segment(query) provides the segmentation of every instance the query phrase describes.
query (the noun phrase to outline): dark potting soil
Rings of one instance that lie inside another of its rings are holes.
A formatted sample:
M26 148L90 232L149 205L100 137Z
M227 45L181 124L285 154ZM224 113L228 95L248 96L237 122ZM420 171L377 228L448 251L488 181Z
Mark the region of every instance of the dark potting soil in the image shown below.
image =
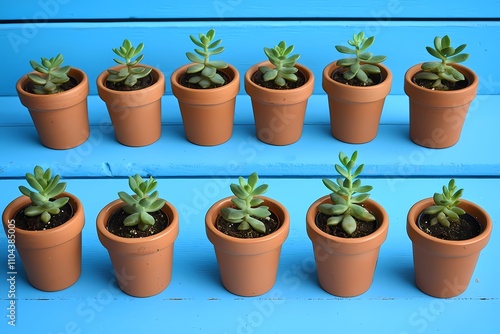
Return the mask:
M203 88L197 84L194 84L189 82L190 78L194 77L199 75L199 73L186 73L182 75L179 79L179 82L182 86L194 89L204 89L217 88L223 86L227 84L231 81L231 78L225 73L221 71L217 71L218 74L224 79L224 83L223 85L219 85L213 84L208 88Z
M481 233L482 228L479 222L471 215L467 213L460 216L460 220L457 222L451 222L449 227L445 227L438 223L432 226L430 224L432 216L423 213L418 216L417 226L426 233L437 238L448 240L466 240L475 237Z
M332 79L340 83L346 84L352 86L370 86L375 85L381 82L382 82L382 75L380 74L369 74L368 77L373 81L371 82L365 83L361 81L355 77L349 80L345 79L343 76L343 74L345 70L344 68L339 68L333 72L331 76Z
M110 89L118 91L133 91L142 89L146 88L150 86L154 83L153 77L150 73L148 76L138 79L137 78L137 82L134 86L130 87L124 84L124 82L120 82L114 83L116 82L105 81L105 86Z
M116 235L121 237L128 238L138 238L150 236L156 234L160 232L170 225L170 222L167 215L161 210L154 212L149 213L155 220L155 224L148 227L145 231L141 231L137 226L124 226L123 222L128 215L122 208L120 208L110 216L107 226L107 230Z
M63 91L67 91L75 87L79 84L78 80L72 77L69 77L69 81L66 81L68 82L62 84L60 87ZM35 85L33 82L29 81L28 81L24 88L24 90L30 93L35 94L36 94L33 89Z
M49 222L45 223L41 220L41 215L31 217L24 215L24 211L28 206L23 207L22 209L18 211L14 217L16 227L25 230L35 231L39 231L51 229L59 226L67 222L73 215L73 209L70 203L66 203L60 210L59 214L51 215L52 216Z
M216 224L216 228L223 233L227 235L239 238L257 238L265 236L270 234L276 231L281 225L276 215L271 212L271 216L264 218L256 218L265 224L266 229L266 233L261 233L256 231L251 228L245 231L239 230L238 229L239 224L228 222L220 215L217 218Z
M305 76L300 70L295 73L298 78L296 82L286 80L286 84L283 86L279 86L275 84L273 80L268 81L264 81L263 77L263 73L259 70L258 70L252 75L251 80L258 85L266 88L280 90L285 90L297 88L305 84L306 80Z
M433 82L435 81L425 80L421 80L423 79L415 80L413 77L413 82L418 85L425 88L432 90L457 90L465 88L470 84L468 79L463 80L456 82L451 82L444 80L441 81L441 83L442 87L438 87L436 88L432 87ZM419 73L423 71L418 72Z
M377 220L371 222L367 222L356 219L357 226L355 231L350 235L344 231L340 223L336 225L327 226L327 221L331 216L319 212L316 217L316 225L324 232L334 236L345 238L358 238L366 236L372 233L378 229L379 225Z

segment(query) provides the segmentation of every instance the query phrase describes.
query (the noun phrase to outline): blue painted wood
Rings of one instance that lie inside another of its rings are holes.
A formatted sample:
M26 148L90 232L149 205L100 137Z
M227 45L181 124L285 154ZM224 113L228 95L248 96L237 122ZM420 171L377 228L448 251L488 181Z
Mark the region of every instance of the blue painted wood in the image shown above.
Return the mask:
M83 230L83 269L81 278L75 285L63 291L50 293L38 291L28 284L21 263L17 263L16 288L16 328L9 327L5 316L0 322L0 333L122 333L143 332L166 333L246 333L322 332L334 325L338 332L370 333L375 327L386 333L487 333L500 324L495 312L500 306L500 291L497 278L500 273L497 258L500 251L500 236L494 228L489 244L482 252L468 289L460 296L445 300L428 297L414 286L411 244L405 232L406 214L412 203L431 195L447 182L448 178L399 179L394 188L383 179L365 179L364 183L373 185L372 198L384 206L390 217L389 235L382 246L373 284L365 294L354 298L338 298L326 293L318 286L311 244L305 232L305 214L309 205L317 198L328 193L319 177L305 179L273 178L262 179L271 186L267 194L283 203L291 213L291 228L289 236L283 247L276 284L271 291L261 297L245 298L232 295L221 286L213 247L205 236L204 215L209 206L219 198L230 195L228 184L236 179L188 178L159 179L159 190L162 196L174 204L180 212L180 234L175 244L173 276L170 286L159 295L148 298L134 298L124 294L117 288L107 253L98 241L95 228L95 217L104 205L117 197L116 193L127 188L126 180L78 179L68 180L68 190L81 198L85 208L86 224ZM459 179L457 185L465 188L464 198L476 202L488 211L495 223L500 219L500 208L492 191L500 186L499 179ZM0 180L2 191L0 207L5 207L10 200L18 196L19 180ZM0 282L0 304L4 316L9 300L7 280L3 278ZM7 238L0 238L0 249L4 255L0 263L5 269L7 258ZM456 320L465 312L470 312L468 319ZM472 322L487 317L488 321Z
M136 2L127 0L121 1L105 1L89 0L84 2L64 0L26 0L18 2L4 1L0 13L0 19L48 20L55 19L134 19L155 18L159 19L182 18L214 18L218 19L253 18L345 18L363 18L387 20L394 18L460 18L495 17L500 10L500 2L496 0L485 0L481 2L481 6L471 6L470 2L465 0L448 0L440 1L437 7L434 1L388 0L368 0L352 2L324 0L318 0L300 1L296 0L271 2L263 0L244 1L240 0L192 0L188 2L151 0L139 7Z
M48 149L42 146L27 111L18 106L11 112L0 112L0 119L9 120L22 114L23 123L15 126L8 120L0 129L0 141L3 147L0 159L0 178L22 176L33 168L35 162L46 167L51 167L66 177L125 177L137 172L157 176L230 176L248 175L254 171L266 176L318 176L331 174L339 151L351 152L359 149L361 158L367 165L366 175L380 177L402 177L448 175L499 177L500 161L496 151L500 136L497 127L499 96L484 95L476 98L467 117L461 139L454 147L440 150L423 148L410 141L408 121L408 100L406 96L388 96L378 135L371 143L357 145L342 143L330 135L328 105L325 95L312 96L306 115L306 123L302 137L297 143L285 147L267 145L256 139L250 99L237 96L236 124L232 138L224 144L214 147L201 147L186 141L178 107L174 98L164 98L163 111L163 130L161 138L155 143L146 147L132 148L121 145L116 141L104 103L96 97L90 103L91 134L87 142L74 149L61 151ZM16 98L6 99L12 103Z
M183 22L92 23L61 23L36 26L25 24L3 24L0 30L0 45L4 46L2 53L5 60L9 65L5 68L0 85L0 96L15 96L15 82L32 69L28 64L31 59L37 60L41 57L51 57L61 53L65 56L65 64L80 68L88 74L92 94L96 94L95 80L100 73L114 64L111 48L120 46L124 38L130 38L134 44L145 42L144 63L158 68L168 77L177 68L189 62L184 53L194 49L188 35L204 32L213 27L217 30L217 37L222 38L226 50L218 59L222 59L235 66L242 76L250 66L266 59L263 47L272 47L284 39L289 44L295 45L295 52L301 54L300 63L309 67L317 78L314 93L324 94L321 85L321 73L326 65L342 57L335 49L334 45L347 43L354 33L364 30L367 34L376 36L375 44L370 48L374 54L386 54L388 58L385 63L392 70L394 78L391 94L403 95L403 77L407 69L415 64L434 59L427 53L425 46L432 45L435 35L450 34L453 44L468 44L466 51L472 55L465 65L475 70L480 78L479 95L500 94L500 89L495 70L487 59L500 52L500 45L491 41L491 36L500 36L500 23L479 21L461 22L400 22L324 21L319 22L303 21L287 21L265 22L260 21L238 22L223 21L195 22ZM171 88L168 82L166 95L171 95ZM243 88L240 93L245 94Z

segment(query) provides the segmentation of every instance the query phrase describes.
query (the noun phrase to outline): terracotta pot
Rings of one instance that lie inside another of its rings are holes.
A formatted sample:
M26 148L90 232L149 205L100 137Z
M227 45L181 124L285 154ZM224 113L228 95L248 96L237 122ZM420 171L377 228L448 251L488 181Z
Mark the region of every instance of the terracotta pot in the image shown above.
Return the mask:
M179 231L178 213L173 205L167 202L161 210L166 214L170 222L169 226L159 233L143 238L125 238L117 236L107 230L109 217L125 204L120 200L115 200L104 207L97 216L96 224L98 237L103 246L107 249L113 266L120 289L127 294L137 297L146 297L158 294L167 288L171 280L173 260L173 246Z
M18 197L5 208L2 217L3 227L9 240L15 240L15 246L25 270L30 284L37 289L45 291L57 291L67 288L75 283L80 276L81 270L82 246L82 239L81 234L85 221L83 205L78 198L71 194L66 192L57 197L70 197L69 202L74 212L73 217L63 224L57 227L43 231L30 231L15 227L14 217L18 211L32 203L28 196Z
M54 149L68 149L73 148L81 144L87 140L90 134L88 117L87 98L89 91L89 85L87 76L83 71L76 68L71 68L68 75L78 81L78 85L67 91L54 94L42 95L27 92L24 88L29 81L28 75L23 76L16 84L16 89L20 100L23 105L28 108L42 144L47 147Z
M381 205L370 199L365 201L366 208L374 214L380 225L377 230L368 236L357 238L344 238L331 235L319 229L315 223L317 214L319 213L318 206L323 203L332 203L329 194L315 201L309 208L306 215L306 223L307 233L312 242L319 283L325 291L336 296L349 297L360 295L367 291L372 284L380 247L387 237L389 222L388 215Z
M187 64L177 69L171 76L172 91L174 95L178 100L185 131L186 138L191 142L198 145L211 146L222 144L231 138L233 130L234 117L236 97L240 88L240 75L236 68L230 65L228 68L221 70L230 77L231 81L227 84L218 88L206 89L196 89L185 87L178 82L184 73L185 75L187 68L193 64Z
M154 67L151 73L154 83L150 86L143 89L132 91L118 91L110 89L105 86L105 81L109 74L107 70L101 73L97 79L97 87L99 96L106 104L113 126L117 141L127 146L144 146L149 145L157 141L161 135L161 99L165 91L165 79L163 73ZM124 67L124 65L112 67L115 71Z
M281 225L278 230L264 237L249 239L245 239L229 236L219 231L215 226L216 220L219 215L221 208L231 206L231 197L225 198L213 204L206 213L205 222L207 237L214 246L221 277L222 283L227 290L234 294L242 296L254 296L263 294L269 291L275 284L282 245L288 236L290 225L290 218L288 212L284 206L275 200L261 196L264 201L263 205L269 206L269 210L277 216Z
M305 75L306 79L305 84L298 88L287 90L275 90L262 87L254 83L251 78L261 65L273 66L267 61L255 65L248 69L245 75L244 81L247 94L251 97L257 135L258 139L266 143L274 145L289 145L299 140L302 134L303 126L308 99L312 94L314 87L314 76L311 70L304 66L297 64L296 67Z
M468 286L481 251L489 241L492 229L492 220L486 211L474 203L461 199L459 206L478 220L482 227L481 234L471 239L458 241L444 240L431 236L419 229L417 225L417 219L421 212L434 203L432 198L428 198L415 203L408 212L407 219L407 233L412 242L415 276L415 281L418 288L425 293L434 297L447 298L459 295L465 291Z
M470 84L468 87L459 90L447 91L437 91L421 87L415 84L412 79L416 73L420 71L421 63L410 68L405 75L404 87L405 93L409 96L410 112L410 137L412 141L421 146L432 148L445 148L453 146L458 142L471 101L475 98L479 81L477 75L470 69L464 66L457 64L452 65L457 69L469 80Z
M337 139L344 142L357 144L369 142L376 137L385 100L391 89L392 81L392 73L386 66L379 64L383 81L376 85L363 87L353 86L337 82L331 78L333 72L339 68L335 61L324 67L322 85L324 90L328 95L330 117L331 133Z

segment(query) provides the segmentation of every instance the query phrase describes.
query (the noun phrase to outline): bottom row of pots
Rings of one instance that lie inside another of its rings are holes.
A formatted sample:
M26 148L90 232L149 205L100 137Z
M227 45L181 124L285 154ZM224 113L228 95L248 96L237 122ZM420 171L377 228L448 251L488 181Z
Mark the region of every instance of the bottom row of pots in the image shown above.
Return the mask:
M68 193L62 193L70 198L69 202L73 208L74 215L68 222L58 227L44 231L28 231L16 227L14 216L19 210L29 204L29 198L23 195L11 202L3 213L2 219L10 247L15 245L26 271L29 282L36 288L46 291L56 291L69 287L78 280L81 270L81 234L84 224L83 206L76 197ZM481 250L487 245L492 229L492 222L487 212L472 202L461 200L459 206L475 217L481 225L482 232L472 239L457 241L442 240L428 235L418 228L416 223L418 215L427 207L433 204L431 197L420 201L413 205L407 215L407 233L412 241L416 284L419 289L432 296L445 298L459 295L467 288ZM242 239L229 236L219 231L214 225L222 207L230 206L232 197L224 198L213 205L206 213L206 231L208 239L213 243L220 271L222 283L227 290L237 295L252 296L264 294L275 284L282 245L289 233L290 217L285 207L275 200L261 196L269 210L277 216L280 226L275 232L259 238ZM373 213L379 223L377 230L368 236L357 238L343 238L330 235L319 229L315 223L319 204L331 202L329 195L316 200L309 208L306 217L307 234L312 241L319 283L324 290L333 295L346 297L360 295L371 287L380 247L387 237L389 221L386 211L375 201L368 199L365 203L367 209ZM177 212L174 206L166 202L161 210L167 215L170 222L169 226L157 234L143 238L123 238L112 234L106 227L110 215L125 204L120 200L116 200L104 207L98 215L96 228L99 239L109 253L120 288L129 295L140 297L152 296L166 289L170 282L173 259L173 245L179 233L179 221Z

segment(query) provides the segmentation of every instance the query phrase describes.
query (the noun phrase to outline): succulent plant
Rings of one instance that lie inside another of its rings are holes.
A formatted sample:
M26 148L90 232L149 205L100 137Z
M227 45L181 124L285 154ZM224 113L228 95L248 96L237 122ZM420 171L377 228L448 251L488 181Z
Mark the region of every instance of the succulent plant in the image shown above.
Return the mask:
M157 187L157 182L152 176L147 181L137 174L133 176L129 176L129 187L134 193L132 196L123 191L118 193L119 198L126 204L123 209L129 216L124 221L124 226L137 226L141 231L145 231L149 226L153 226L155 223L155 218L148 213L158 211L163 207L166 201L162 199L158 198L159 194L157 190L150 194L148 194Z
M229 222L239 224L238 229L241 230L247 230L251 228L260 233L265 233L266 229L264 223L256 218L265 218L270 216L271 214L267 206L260 206L265 200L254 196L260 195L266 192L268 188L267 183L256 187L258 180L258 175L254 172L248 177L248 181L240 176L239 179L239 184L231 184L230 189L236 197L231 200L236 207L237 208L231 208L227 207L221 209L221 214L224 219Z
M56 93L64 91L60 86L68 81L69 81L68 73L70 70L70 66L61 66L64 60L62 55L58 54L57 56L49 59L41 57L41 64L33 60L30 61L31 67L41 74L31 73L27 75L30 81L34 83L33 93L43 95Z
M343 75L344 79L349 80L356 78L365 84L373 84L373 81L369 78L368 74L376 74L380 73L380 68L376 64L383 62L387 57L383 55L374 56L371 52L365 51L374 43L374 36L367 38L364 35L363 31L353 35L353 39L348 41L348 44L355 48L338 45L334 46L339 53L356 55L354 57L344 58L337 61L338 66L345 68Z
M195 48L194 50L198 55L191 52L187 52L186 55L189 60L194 63L194 64L187 68L187 73L191 74L200 73L199 75L193 76L188 81L193 84L197 84L202 88L207 88L224 85L225 81L220 74L217 73L217 70L227 68L228 64L222 61L210 60L210 56L219 54L224 51L224 47L220 46L221 39L212 42L215 35L215 29L210 29L206 34L200 33L197 40L196 36L190 35L190 38L193 43L201 49ZM201 55L203 59L199 57Z
M448 90L447 86L442 84L442 80L454 83L460 81L465 80L465 76L452 66L449 64L462 62L468 59L470 55L465 53L461 53L465 48L467 44L463 44L455 48L451 46L451 40L447 34L443 37L436 36L434 39L434 48L427 46L426 48L429 54L441 60L439 61L423 63L421 67L422 71L416 74L414 78L417 80L428 80L433 82L432 87L437 89Z
M119 83L123 82L124 85L131 87L135 85L138 79L145 77L151 73L152 69L147 67L139 66L138 65L144 57L144 54L139 55L142 51L144 47L144 43L141 43L135 48L128 39L125 39L120 47L112 49L115 54L125 59L124 61L116 58L113 59L117 64L127 65L120 70L107 69L109 74L106 80L110 82Z
M263 74L264 81L269 81L273 80L276 85L280 87L285 86L287 80L288 81L296 82L298 78L295 73L299 70L295 66L296 62L299 58L301 54L290 55L294 48L293 44L287 47L285 41L281 41L278 45L273 48L264 48L264 52L268 58L269 62L275 66L275 68L271 68L267 66L260 66L259 69Z
M448 186L443 185L442 193L435 193L433 197L435 205L429 207L424 210L424 213L432 216L430 223L431 226L435 225L438 223L445 227L449 227L451 222L456 222L459 220L459 216L465 214L465 211L457 206L460 202L459 200L463 193L463 189L457 189L454 178L448 182Z
M23 211L26 216L32 217L40 215L41 220L45 223L49 222L52 216L58 214L61 208L68 202L69 198L64 196L54 200L51 200L65 191L66 186L65 182L59 182L60 178L60 175L56 175L52 177L51 169L43 170L43 168L37 165L34 169L34 174L28 173L26 175L26 180L28 183L35 191L30 190L24 186L19 186L20 192L31 199L32 205L29 206Z
M338 225L340 222L344 231L350 235L356 230L357 226L356 219L368 222L375 220L375 217L366 209L361 204L369 197L369 193L373 187L368 185L361 186L361 179L354 179L364 170L364 164L359 165L354 171L354 169L358 153L356 150L349 159L343 152L339 152L339 159L342 165L335 164L335 170L344 178L337 178L336 183L328 179L322 179L325 186L333 192L330 195L333 204L327 203L321 204L318 209L321 213L331 216L327 221L327 225Z

